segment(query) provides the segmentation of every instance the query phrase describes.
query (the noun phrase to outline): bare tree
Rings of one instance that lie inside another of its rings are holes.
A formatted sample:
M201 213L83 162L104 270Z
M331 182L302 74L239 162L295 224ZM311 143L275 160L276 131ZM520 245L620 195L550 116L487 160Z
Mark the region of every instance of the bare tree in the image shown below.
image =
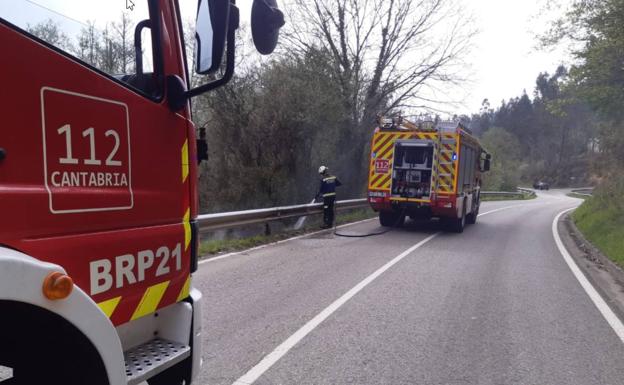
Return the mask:
M100 44L99 31L97 30L93 21L89 21L86 27L82 28L80 35L77 37L78 43L78 48L76 52L77 57L86 62L94 66L97 66L98 57L98 53L100 50Z
M112 24L112 29L115 35L114 40L117 46L118 56L119 64L118 62L119 69L121 73L130 73L131 71L130 66L133 66L135 57L133 41L133 27L135 24L127 12L123 12L119 21Z
M72 45L70 39L62 29L62 26L58 23L51 19L49 19L34 25L28 24L26 30L33 35L50 44L64 50L72 50Z
M332 58L335 82L340 89L344 105L351 115L344 122L350 126L344 141L356 148L351 160L355 166L362 163L369 131L377 114L402 109L429 108L434 109L450 99L449 87L454 87L462 81L461 74L465 68L461 59L475 33L470 18L466 16L456 0L291 0L289 29L285 33L284 39L288 54L298 51L302 53L314 48L326 50Z
M437 91L462 80L459 72L462 55L466 50L475 31L472 27L470 18L466 17L462 9L455 0L291 0L295 3L290 9L294 21L284 37L290 49L306 50L319 45L331 53L335 64L336 77L350 111L352 122L369 124L371 119L379 112L386 112L392 109L415 107L435 107L436 102L442 102Z
M98 54L99 60L97 67L107 73L111 74L118 73L118 61L119 53L115 44L111 33L107 24L101 33L101 39L100 49Z

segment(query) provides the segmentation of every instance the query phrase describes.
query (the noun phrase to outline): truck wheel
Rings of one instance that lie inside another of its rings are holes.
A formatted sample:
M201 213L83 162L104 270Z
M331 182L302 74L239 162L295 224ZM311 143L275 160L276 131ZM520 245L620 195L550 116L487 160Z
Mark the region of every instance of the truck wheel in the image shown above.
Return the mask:
M397 212L393 211L380 211L379 215L379 219L381 226L388 227L400 227L404 224L405 216Z
M466 223L466 216L467 218L465 203L462 210L462 214L460 218L454 218L450 219L450 226L452 231L458 233L462 233L464 230Z
M479 212L480 205L478 205L475 210L471 213L466 215L466 223L469 224L475 224L477 221L477 219Z
M147 380L148 385L184 385L190 383L190 378L189 378L192 368L192 362L190 358L188 358L183 361L170 368L159 374Z
M148 380L147 381L148 385L183 385L186 383L184 379L177 376L166 374L160 374Z
M110 385L104 364L95 346L80 330L60 316L45 309L21 302L0 300L0 314L9 316L3 317L0 332L0 365L13 368L13 377L6 381L0 381L1 384L30 385Z

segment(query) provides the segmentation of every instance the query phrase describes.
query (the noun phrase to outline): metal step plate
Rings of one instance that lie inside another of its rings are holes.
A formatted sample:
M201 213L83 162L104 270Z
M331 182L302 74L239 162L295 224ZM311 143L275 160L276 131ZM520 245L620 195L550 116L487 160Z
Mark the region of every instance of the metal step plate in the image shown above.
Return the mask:
M191 351L189 346L182 344L157 338L146 343L133 348L124 353L125 364L127 380L128 385L134 385L146 380L180 362L190 356Z

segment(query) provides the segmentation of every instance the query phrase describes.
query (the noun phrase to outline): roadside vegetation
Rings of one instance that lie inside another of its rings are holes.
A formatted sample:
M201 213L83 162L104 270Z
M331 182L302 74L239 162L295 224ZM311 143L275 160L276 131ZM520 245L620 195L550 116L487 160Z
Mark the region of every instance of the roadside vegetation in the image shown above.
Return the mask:
M586 238L602 252L621 267L624 268L624 205L622 201L623 196L616 197L611 195L613 193L602 189L595 192L595 195L587 199L573 214L573 219L576 225Z
M486 98L479 113L468 117L462 117L481 138L487 149L493 153L492 172L485 178L484 190L505 190L519 183L547 182L553 187L584 186L595 185L594 196L570 195L586 200L573 215L574 221L585 237L618 264L624 267L624 147L624 54L624 0L575 0L564 16L552 22L550 30L539 40L544 47L567 46L574 56L573 64L567 67L561 66L552 74L544 72L538 76L532 95L525 93L493 107Z
M552 31L544 40L546 44L568 43L573 47L578 64L572 66L569 72L569 79L564 85L571 101L575 103L581 102L585 104L592 119L590 127L593 131L592 140L586 145L593 150L589 159L589 169L598 184L591 198L586 199L573 215L574 221L585 237L615 262L624 267L624 176L622 172L624 168L624 94L623 80L624 76L624 68L621 64L624 60L624 30L621 26L624 22L624 0L580 0L575 2L571 11L554 25Z
M305 225L299 230L292 229L292 225L281 231L270 234L260 234L252 236L242 237L238 237L235 232L227 238L221 239L209 239L201 243L200 248L200 255L206 259L219 254L247 249L261 245L275 242L293 237L318 231L321 224L321 214L306 217ZM341 225L371 218L376 218L377 213L369 209L357 209L343 212L337 212L336 219L336 225Z

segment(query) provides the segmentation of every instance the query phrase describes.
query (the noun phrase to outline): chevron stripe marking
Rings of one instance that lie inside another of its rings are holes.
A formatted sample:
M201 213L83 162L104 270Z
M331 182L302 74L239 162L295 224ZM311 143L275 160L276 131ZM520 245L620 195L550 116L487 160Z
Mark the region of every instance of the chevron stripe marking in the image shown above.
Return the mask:
M376 184L375 188L383 188L385 185L386 187L389 181L390 181L391 175L386 175L381 181Z
M184 183L188 177L189 173L189 161L188 144L188 140L186 140L183 145L182 148L181 152L182 170L182 183Z
M107 318L110 318L117 307L122 298L123 297L119 296L99 303L97 304L99 308L103 311Z
M190 287L191 277L192 276L188 275L182 288L176 300L176 302L178 302L188 297L190 293Z
M154 312L157 308L166 290L169 285L170 281L165 281L147 288L139 304L132 315L131 320L134 320Z

